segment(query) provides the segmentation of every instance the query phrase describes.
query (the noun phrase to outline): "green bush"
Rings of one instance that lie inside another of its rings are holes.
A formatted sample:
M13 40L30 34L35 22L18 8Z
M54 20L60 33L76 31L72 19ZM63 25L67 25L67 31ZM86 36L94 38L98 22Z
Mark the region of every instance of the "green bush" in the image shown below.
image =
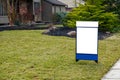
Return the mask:
M104 7L100 7L93 5L80 5L79 7L74 9L69 13L68 13L63 21L63 25L71 28L75 28L76 26L76 21L99 21L99 30L104 31L116 32L114 31L118 30L114 28L119 28L119 22L118 15L116 14L111 13L113 12L109 12L109 13L104 11L104 9L103 9Z
M64 19L67 13L65 12L58 12L60 13L55 13L53 18L53 22L56 23L60 23L61 24L63 19Z

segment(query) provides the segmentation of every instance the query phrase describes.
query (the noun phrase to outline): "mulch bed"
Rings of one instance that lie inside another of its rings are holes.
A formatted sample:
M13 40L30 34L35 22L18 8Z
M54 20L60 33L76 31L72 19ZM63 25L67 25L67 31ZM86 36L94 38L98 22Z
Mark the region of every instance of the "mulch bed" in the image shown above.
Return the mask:
M47 31L49 32L46 33L45 34L53 36L68 36L67 33L71 31L75 31L75 29L73 29L65 27L61 27L59 28L54 29L56 30L52 30L46 29L45 33ZM44 35L44 32L43 33Z
M109 37L113 36L113 33L100 32L98 34L98 39L101 40L105 39Z
M73 38L77 38L73 36L68 36L67 33L71 31L76 31L76 29L67 28L65 27L60 27L62 28L58 28L54 30L50 30L50 31L46 33L47 35L56 36L65 36ZM98 39L101 40L106 39L108 37L112 36L114 34L107 32L109 33L103 32L98 32Z
M49 33L48 31L46 35L57 36L65 36L73 38L76 38L72 36L68 36L67 33L71 31L76 31L76 29L72 29L67 27L59 27L61 28L57 28L54 30L50 30ZM6 26L4 27L0 27L0 31L9 30L33 30L46 29L47 31L47 28L46 27L42 27L28 26ZM101 40L102 40L113 35L112 33L99 32L98 35L98 39Z
M0 31L9 30L33 30L42 29L46 29L46 27L38 27L31 25L30 27L29 25L25 26L11 26L5 25L7 26L0 26Z

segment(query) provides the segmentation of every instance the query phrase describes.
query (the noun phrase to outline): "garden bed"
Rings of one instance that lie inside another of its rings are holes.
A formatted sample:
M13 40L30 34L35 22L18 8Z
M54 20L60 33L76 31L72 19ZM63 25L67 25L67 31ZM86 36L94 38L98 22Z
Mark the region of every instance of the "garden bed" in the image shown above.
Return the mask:
M19 26L15 26L3 25L5 26L0 26L0 31L9 30L33 30L42 29L46 29L46 27L41 27L43 26L39 27L41 26L31 25L25 25Z
M49 29L45 31L46 33L45 34L53 36L65 36L69 37L76 38L76 34L75 36L69 36L68 33L72 31L76 31L76 29L64 27L59 27L61 28L57 28L53 30L49 30ZM101 40L102 40L108 37L112 36L112 33L106 32L98 32L98 39ZM43 34L44 34L44 33L43 32Z

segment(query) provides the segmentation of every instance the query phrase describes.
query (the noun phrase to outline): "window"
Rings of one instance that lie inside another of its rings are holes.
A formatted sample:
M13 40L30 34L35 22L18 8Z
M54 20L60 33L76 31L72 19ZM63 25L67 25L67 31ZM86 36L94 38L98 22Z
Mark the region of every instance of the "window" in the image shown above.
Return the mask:
M7 14L7 12L4 8L2 3L0 3L0 16L6 16Z
M2 4L0 2L0 15L2 15Z
M41 10L40 3L38 2L34 2L34 11L36 15L39 14L40 14Z

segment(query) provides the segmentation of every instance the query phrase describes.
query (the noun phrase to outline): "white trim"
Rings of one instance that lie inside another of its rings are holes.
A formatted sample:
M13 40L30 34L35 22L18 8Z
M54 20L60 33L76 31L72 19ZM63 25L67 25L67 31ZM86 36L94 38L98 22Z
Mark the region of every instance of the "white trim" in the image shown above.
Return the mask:
M77 21L76 24L77 27L98 27L98 21Z
M0 18L9 17L7 16L0 16Z

